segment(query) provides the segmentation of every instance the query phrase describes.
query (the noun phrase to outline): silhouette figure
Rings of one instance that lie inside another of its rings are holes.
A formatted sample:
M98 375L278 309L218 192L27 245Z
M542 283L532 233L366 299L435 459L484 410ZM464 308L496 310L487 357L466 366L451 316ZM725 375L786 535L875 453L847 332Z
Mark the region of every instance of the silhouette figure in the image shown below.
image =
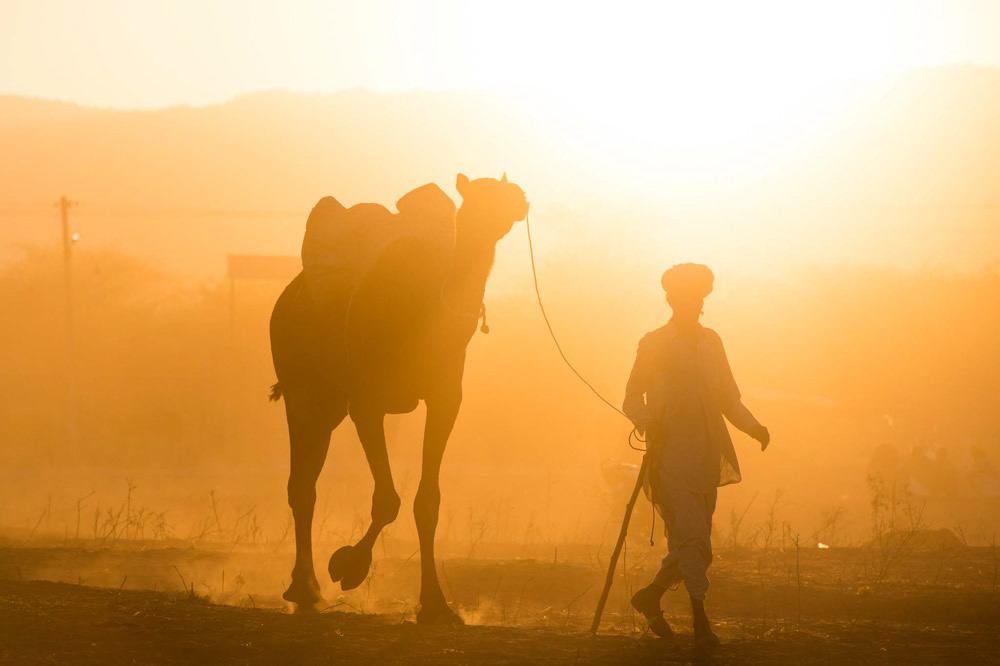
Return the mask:
M710 533L718 487L740 481L739 464L723 417L760 442L763 451L770 441L769 434L742 403L719 335L699 323L705 297L712 291L714 276L708 267L698 264L680 264L664 272L661 282L674 315L667 324L641 338L635 363L627 384L623 409L642 434L646 434L650 459L648 486L651 500L664 519L669 551L652 583L635 594L631 604L646 617L652 630L663 638L673 634L662 614L659 602L667 589L683 581L691 599L696 643L704 648L719 644L703 607L709 585L707 570L712 560Z
M313 565L311 532L317 479L326 458L332 431L349 415L354 423L375 481L369 529L356 544L342 547L331 556L328 569L332 579L348 591L362 584L370 568L373 546L381 529L396 519L401 501L395 490L387 454L383 423L385 414L413 412L421 398L427 404L421 476L413 508L420 544L421 584L418 623L462 623L461 619L449 608L439 584L434 559L434 539L440 503L439 474L442 457L459 410L466 348L482 315L485 324L484 292L498 243L528 213L528 204L521 188L503 179L469 179L460 173L456 184L463 201L456 214L453 202L433 184L418 189L397 202L398 216L375 204L362 204L346 209L330 196L320 201L310 216L303 248L304 269L279 296L271 317L271 348L278 383L272 388L272 400L284 397L291 449L288 499L295 523L296 555L291 582L283 597L303 609L322 601Z

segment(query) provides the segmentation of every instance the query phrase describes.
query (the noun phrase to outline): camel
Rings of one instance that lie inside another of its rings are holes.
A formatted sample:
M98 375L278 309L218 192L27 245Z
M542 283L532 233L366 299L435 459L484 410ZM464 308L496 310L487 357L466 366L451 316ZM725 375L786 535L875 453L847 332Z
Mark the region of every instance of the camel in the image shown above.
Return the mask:
M347 591L360 585L367 576L372 560L372 549L381 530L396 519L401 503L393 484L384 432L384 415L412 412L422 400L427 404L421 476L412 507L418 532L421 569L418 623L461 624L462 620L450 609L439 584L434 556L434 540L440 505L439 473L445 448L459 412L466 348L485 313L483 298L497 243L527 216L529 206L521 188L503 179L482 178L471 181L460 173L456 186L463 202L453 217L454 242L444 253L418 234L403 235L382 246L361 276L329 270L324 278L310 280L308 268L291 281L275 303L270 326L272 355L278 382L272 388L272 399L284 398L290 443L288 501L293 514L296 550L291 582L283 597L301 611L317 606L322 600L313 562L312 529L317 480L326 459L332 431L348 416L352 419L374 478L370 527L357 543L340 548L331 556L328 568L331 578ZM365 204L347 210L329 196L316 206L334 219L357 209L364 218Z

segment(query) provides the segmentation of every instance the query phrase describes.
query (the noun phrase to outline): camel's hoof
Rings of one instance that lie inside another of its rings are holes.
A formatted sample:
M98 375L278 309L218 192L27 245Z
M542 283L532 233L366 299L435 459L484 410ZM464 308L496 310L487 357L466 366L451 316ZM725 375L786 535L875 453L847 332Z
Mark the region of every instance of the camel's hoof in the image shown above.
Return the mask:
M435 604L431 606L423 606L418 610L416 618L418 624L445 626L464 626L465 623L463 619L443 602L440 604Z
M343 590L348 591L356 588L364 581L368 574L372 560L371 551L357 548L353 546L344 546L337 550L330 558L328 569L331 579L335 582L340 582Z
M309 610L324 602L318 582L313 576L311 579L294 579L286 591L282 595L283 599L297 605L297 610Z
M717 635L712 631L710 627L704 626L706 627L696 627L694 633L696 647L703 649L712 649L720 646L721 642Z

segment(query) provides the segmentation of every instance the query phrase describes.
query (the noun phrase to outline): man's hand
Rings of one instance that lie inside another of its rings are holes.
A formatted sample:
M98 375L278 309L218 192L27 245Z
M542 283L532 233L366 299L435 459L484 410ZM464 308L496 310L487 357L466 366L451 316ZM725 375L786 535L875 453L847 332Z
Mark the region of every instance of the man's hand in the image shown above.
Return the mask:
M768 429L761 424L758 429L752 434L753 438L760 442L761 446L761 452L765 451L768 446L770 441L770 437Z
M639 420L635 425L635 429L639 437L645 437L646 431L651 424L651 419L647 417Z

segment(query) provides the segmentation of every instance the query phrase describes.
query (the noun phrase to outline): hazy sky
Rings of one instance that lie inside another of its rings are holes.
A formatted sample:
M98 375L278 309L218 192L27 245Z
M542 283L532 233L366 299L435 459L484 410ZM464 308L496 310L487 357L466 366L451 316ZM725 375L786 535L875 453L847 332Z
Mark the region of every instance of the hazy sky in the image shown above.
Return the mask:
M581 96L664 83L687 88L753 82L778 87L805 81L916 66L961 62L1000 65L1000 3L995 0L926 0L806 2L779 1L716 3L613 2L575 3L541 0L408 2L401 0L172 0L0 0L0 92L107 106L148 108L180 103L201 104L222 101L242 92L272 88L324 92L353 87L381 89L543 87Z

